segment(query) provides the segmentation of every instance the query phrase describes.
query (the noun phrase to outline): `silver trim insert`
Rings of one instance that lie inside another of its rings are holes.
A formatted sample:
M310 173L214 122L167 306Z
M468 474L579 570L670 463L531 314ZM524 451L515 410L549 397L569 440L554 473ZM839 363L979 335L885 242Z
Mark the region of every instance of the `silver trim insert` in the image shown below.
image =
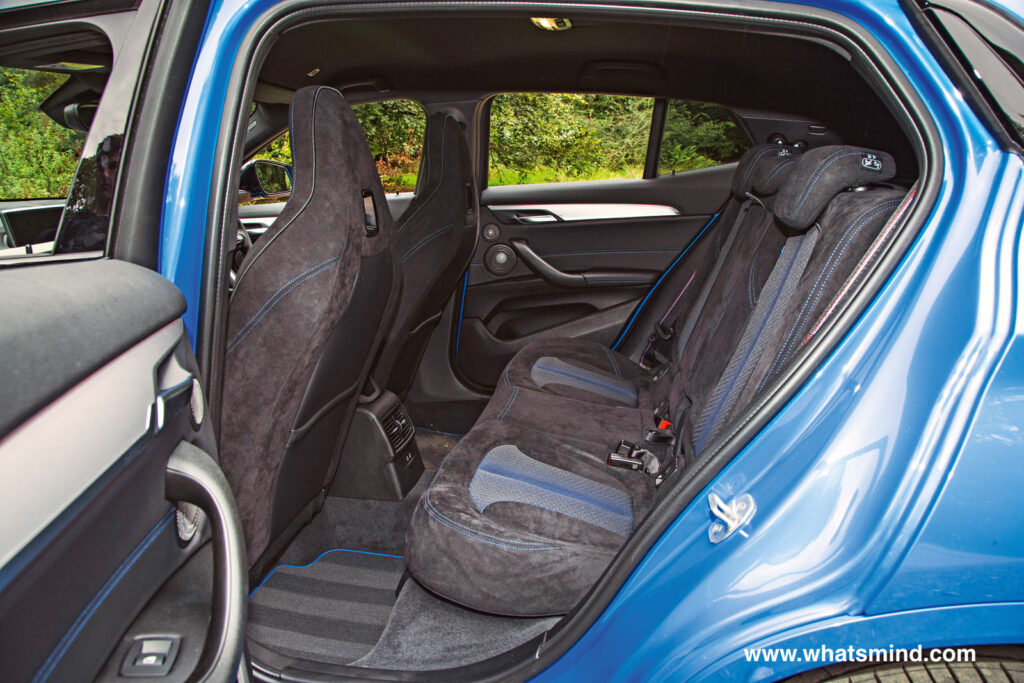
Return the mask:
M530 211L546 211L565 222L599 220L616 220L640 218L680 216L680 212L675 207L657 204L623 203L566 203L564 204L535 204L493 205L487 208L493 211L503 212Z
M0 566L5 565L105 472L149 430L151 407L156 397L155 370L185 334L183 324L179 318L138 343L96 371L17 428L0 442L0 500L4 500L4 522L0 527Z

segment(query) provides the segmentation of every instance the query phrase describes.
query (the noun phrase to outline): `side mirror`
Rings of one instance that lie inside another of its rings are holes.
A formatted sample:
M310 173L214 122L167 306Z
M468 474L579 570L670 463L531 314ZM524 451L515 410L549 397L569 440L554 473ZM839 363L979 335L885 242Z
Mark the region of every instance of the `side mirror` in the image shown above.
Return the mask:
M76 103L66 105L63 110L63 114L66 126L74 130L82 132L88 132L94 120L98 105L93 103Z
M287 198L291 192L291 186L292 170L290 166L275 161L263 159L258 159L245 164L242 168L240 183L240 196L247 196L253 199L264 198Z

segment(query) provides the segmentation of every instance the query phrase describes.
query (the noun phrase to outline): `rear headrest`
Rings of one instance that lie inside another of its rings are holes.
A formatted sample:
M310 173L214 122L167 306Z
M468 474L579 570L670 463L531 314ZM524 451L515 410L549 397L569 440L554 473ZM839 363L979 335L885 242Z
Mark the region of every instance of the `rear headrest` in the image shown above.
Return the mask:
M893 157L887 153L853 146L837 145L817 148L804 153L793 166L788 178L780 189L774 208L775 217L784 225L795 230L805 230L811 226L829 203L840 191L864 185L888 181L894 177L896 169Z
M774 144L764 144L751 147L740 159L733 177L732 192L737 198L743 198L752 191L759 196L766 196L778 190L788 171L784 170L791 166L795 158L800 155L800 149L790 146Z

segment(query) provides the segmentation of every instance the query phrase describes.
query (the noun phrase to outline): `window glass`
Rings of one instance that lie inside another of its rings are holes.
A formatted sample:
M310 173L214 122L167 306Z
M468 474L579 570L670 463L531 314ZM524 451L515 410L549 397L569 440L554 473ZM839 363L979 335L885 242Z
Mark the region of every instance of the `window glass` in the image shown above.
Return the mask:
M0 259L55 253L103 251L106 247L122 144L132 90L122 88L118 94L104 98L109 78L135 81L138 65L138 40L125 50L116 76L112 75L113 56L108 40L99 33L80 32L52 37L44 45L52 51L40 52L40 40L29 41L23 51L11 48L0 68L0 215Z
M1009 136L1019 145L1024 145L1024 63L1020 60L1024 50L1024 30L994 9L960 0L946 0L927 9L945 32L943 36L967 73L986 98Z
M419 103L405 99L392 100L352 105L353 109L367 139L385 192L394 193L413 192L416 187L425 131L426 119L425 111ZM291 166L290 134L286 132L278 137L252 158L256 159L269 159ZM281 201L280 198L250 200L244 203L258 203L266 201Z
M0 180L0 200L16 200L58 198L63 199L67 197L85 139L85 132L71 129L51 118L41 108L48 98L69 80L69 74L0 67Z
M749 140L728 109L720 105L682 100L668 100L658 165L658 175L667 175L707 167L738 160L750 145Z
M505 93L492 99L490 114L488 186L642 177L654 103L653 98L587 94Z

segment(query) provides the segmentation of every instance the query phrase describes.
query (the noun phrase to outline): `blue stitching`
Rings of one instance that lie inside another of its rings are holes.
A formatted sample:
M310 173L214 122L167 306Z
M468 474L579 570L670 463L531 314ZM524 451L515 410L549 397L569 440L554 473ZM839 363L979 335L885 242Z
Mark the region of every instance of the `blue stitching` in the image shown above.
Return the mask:
M454 225L449 225L435 231L421 240L412 247L401 257L400 261L404 263L409 258L421 249L428 243L437 237L452 229Z
M774 145L766 148L755 154L746 170L742 179L737 185L737 190L741 189L746 184L754 170L758 162L768 153L779 149L779 147Z
M811 184L805 187L801 194L803 198L800 203L793 211L786 215L778 214L780 218L791 219L801 210L817 183L829 166L843 158L854 156L863 155L865 152L850 152L830 159L827 157L818 168L813 177L813 183L809 178L807 182ZM827 165L824 161L828 161Z
M768 177L764 179L763 183L767 183L779 173L790 165L796 162L796 158L791 158L791 159L782 164L773 171Z
M315 564L321 559L330 553L339 552L347 552L351 553L394 558L403 559L404 556L360 550L341 548L336 548L325 551L312 561L305 565L280 564L274 567L271 571L260 583L256 588L251 591L248 597L251 598L274 574L280 568L289 568L302 569L307 568Z
M313 267L294 278L277 290L257 312L244 327L240 329L226 351L226 355L235 350L262 321L271 310L290 292L305 282L328 270L331 264L340 260L340 255Z
M483 472L492 476L545 490L564 498L581 501L611 515L628 521L631 529L634 523L632 507L628 493L594 480L589 481L622 493L626 496L625 508L614 507L614 503L607 503L599 499L584 497L577 491L561 487L556 484L532 478L526 475L519 476L507 471L483 468L486 462L486 456L477 469L477 473ZM618 532L603 525L588 521L570 514L563 510L559 510L536 503L526 503L511 499L493 500L489 505L482 508L475 498L470 495L477 510L482 513L491 505L502 502L509 502L537 507L598 526L619 535ZM574 475L583 479L588 479L579 475Z
M503 379L505 384L507 385L511 385L510 379L509 376L509 369L510 365L505 367L505 369L503 373Z
M430 496L430 488L423 498L425 511L437 521L458 532L480 541L508 549L528 551L533 550L547 550L556 549L562 546L544 546L538 542L522 541L517 541L488 534L463 525L447 517L433 506ZM534 547L515 547L511 544Z
M755 307L756 303L753 286L754 276L757 264L756 257L756 252L755 255L755 260L752 261L748 279L748 296L751 310Z
M551 367L543 364L539 369L549 372L567 377L573 378L593 385L603 387L608 389L623 396L628 397L634 401L638 399L638 393L635 389L631 390L612 384L603 382L598 378L591 376L581 375L575 374L570 371Z
M175 509L171 508L127 557L99 591L92 599L58 643L56 647L43 663L32 679L33 683L47 680L81 630L117 584L173 518Z
M606 353L610 362L611 366L617 377L622 377L618 367L616 362L610 350L606 347L603 347Z
M797 246L786 267L786 271L781 280L780 285L770 306L768 314L764 318L757 332L753 335L750 345L745 351L741 362L736 366L736 370L725 389L721 394L712 412L707 419L706 428L694 443L695 450L699 451L703 447L704 442L720 413L729 394L737 381L740 372L749 359L752 352L757 345L757 341L771 317L771 312L778 304L784 284L791 273L803 244Z
M279 293L297 280L330 262L326 261L310 268L297 275L279 287L271 296L250 318L245 325L244 324L228 344L234 344L238 337L245 331L273 300Z
M545 546L528 548L522 547L516 547L505 543L501 543L484 539L454 526L450 523L441 518L430 509L427 509L427 514L438 523L458 533L478 542L482 542L508 550L519 551L538 551L558 549L561 546Z
M496 420L503 421L506 416L511 408L513 403L516 399L519 392L519 387L515 387L512 391L508 400L506 404Z
M891 200L880 205L864 211L847 229L840 241L836 245L819 274L783 344L772 364L759 386L756 393L760 393L777 368L782 366L788 359L792 350L789 345L798 337L797 331L802 329L810 312L816 304L837 263L856 234L876 216L889 210L899 204L899 200ZM813 295L814 301L810 301Z

